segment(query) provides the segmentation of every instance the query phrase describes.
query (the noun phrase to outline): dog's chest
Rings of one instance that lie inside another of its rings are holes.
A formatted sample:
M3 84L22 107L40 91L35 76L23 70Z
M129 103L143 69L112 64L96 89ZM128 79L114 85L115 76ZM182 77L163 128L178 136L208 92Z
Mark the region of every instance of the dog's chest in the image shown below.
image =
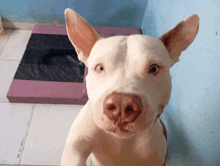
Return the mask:
M110 136L104 135L97 145L94 149L92 153L93 158L93 162L95 166L125 166L134 165L138 166L147 165L151 166L163 165L161 164L163 161L164 157L163 151L165 152L166 147L159 143L157 139L154 139L146 133L143 133L143 134L136 137L132 139L131 138L122 140L124 139L118 139ZM107 165L105 164L108 163Z

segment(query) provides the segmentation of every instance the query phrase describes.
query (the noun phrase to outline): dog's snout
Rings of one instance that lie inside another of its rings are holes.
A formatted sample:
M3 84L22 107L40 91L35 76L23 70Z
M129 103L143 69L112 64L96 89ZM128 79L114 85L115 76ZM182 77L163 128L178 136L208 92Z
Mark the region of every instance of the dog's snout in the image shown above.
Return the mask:
M110 120L117 121L119 122L121 126L126 123L134 122L136 118L140 115L142 109L141 102L140 98L138 96L130 94L122 93L118 93L114 92L112 93L106 97L103 103L103 112Z

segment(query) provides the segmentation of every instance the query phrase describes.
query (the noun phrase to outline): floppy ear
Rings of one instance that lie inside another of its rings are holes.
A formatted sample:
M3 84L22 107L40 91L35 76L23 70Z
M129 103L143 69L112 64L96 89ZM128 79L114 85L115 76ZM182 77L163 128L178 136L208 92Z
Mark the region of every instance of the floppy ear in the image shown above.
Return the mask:
M199 17L195 14L185 19L179 23L172 29L161 36L159 37L162 41L166 47L169 53L171 58L173 61L171 65L171 66L177 62L179 61L179 57L182 51L183 51L188 48L188 46L192 43L196 36L199 28Z
M96 41L102 38L89 24L88 22L87 22L79 15L74 11L71 9L67 8L65 11L66 27L68 36L76 51L78 55L78 59L83 62L87 67L87 60L92 49Z

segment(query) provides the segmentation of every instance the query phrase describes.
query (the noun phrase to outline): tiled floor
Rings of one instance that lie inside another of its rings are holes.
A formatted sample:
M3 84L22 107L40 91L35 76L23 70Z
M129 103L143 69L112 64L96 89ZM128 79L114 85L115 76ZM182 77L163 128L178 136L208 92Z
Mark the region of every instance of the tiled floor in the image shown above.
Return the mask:
M17 68L22 57L31 34L32 30L5 30L4 36L0 36L0 165L60 165L60 161L66 138L71 125L73 121L83 106L79 105L31 104L19 104L9 103L6 97L9 88ZM91 158L89 157L86 165L91 166Z

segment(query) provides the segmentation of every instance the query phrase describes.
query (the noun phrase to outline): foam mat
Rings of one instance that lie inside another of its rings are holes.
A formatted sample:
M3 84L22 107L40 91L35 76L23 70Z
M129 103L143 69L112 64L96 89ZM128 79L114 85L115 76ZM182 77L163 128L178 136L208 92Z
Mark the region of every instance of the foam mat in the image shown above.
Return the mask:
M86 91L85 77L88 73L88 69L78 59L74 48L68 38L65 26L45 25L35 25L32 33L21 61L16 72L8 92L7 97L10 102L23 103L40 103L63 104L85 104L88 99ZM93 27L103 38L118 35L123 35L142 34L140 29L114 27L99 27L95 26Z

